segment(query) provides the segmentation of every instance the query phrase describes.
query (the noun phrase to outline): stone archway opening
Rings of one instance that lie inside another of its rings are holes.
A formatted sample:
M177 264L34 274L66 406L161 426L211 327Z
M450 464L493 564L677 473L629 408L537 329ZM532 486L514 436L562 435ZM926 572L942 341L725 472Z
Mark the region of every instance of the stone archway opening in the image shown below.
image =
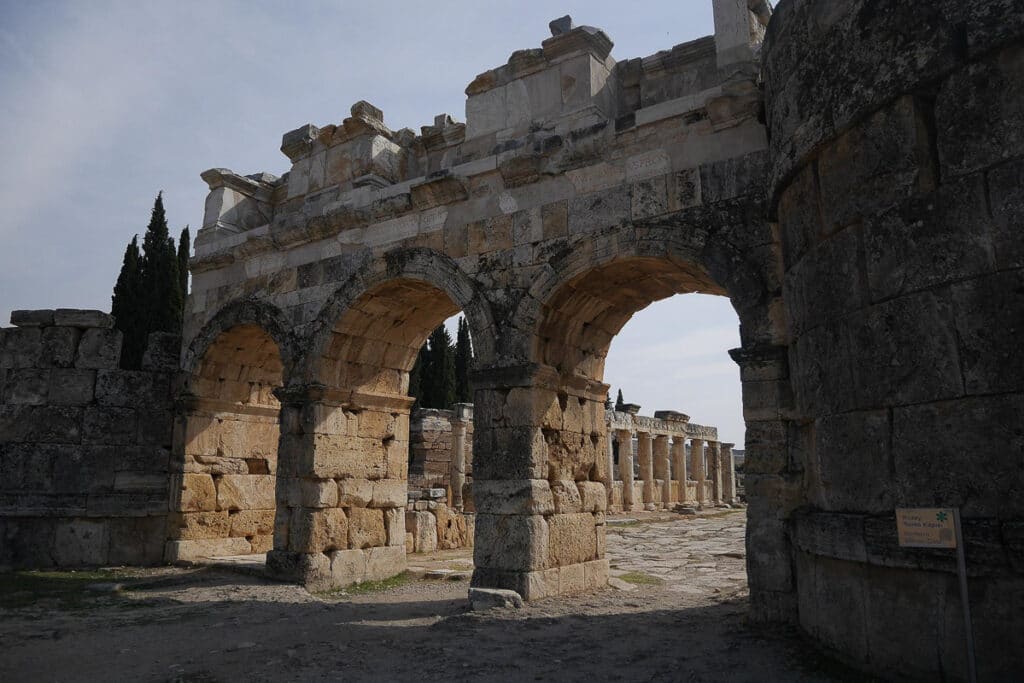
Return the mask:
M279 346L266 331L256 324L239 324L220 333L205 351L188 379L176 425L175 452L182 471L173 478L167 559L172 561L267 553L274 544L280 403L274 392L284 383L284 368Z
M270 569L313 587L339 586L390 577L405 570L407 537L406 516L409 463L409 420L414 400L408 396L410 374L422 345L435 328L461 309L446 291L423 280L401 277L378 283L348 302L329 329L318 357L311 360L310 385L289 387L285 401L288 453L284 489L290 493L279 499L278 517L291 520L287 537L276 538Z

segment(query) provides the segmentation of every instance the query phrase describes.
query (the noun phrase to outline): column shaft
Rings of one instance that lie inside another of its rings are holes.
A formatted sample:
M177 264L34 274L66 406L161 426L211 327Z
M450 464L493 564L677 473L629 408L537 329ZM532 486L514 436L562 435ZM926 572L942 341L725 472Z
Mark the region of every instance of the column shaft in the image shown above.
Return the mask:
M731 504L736 503L736 483L734 459L732 450L735 444L730 443L722 443L720 453L720 471L722 472L723 502Z
M680 436L674 436L671 447L674 473L678 486L677 496L675 500L680 503L685 503L686 499L686 493L687 471L685 453L685 440Z
M631 431L623 430L617 430L617 437L619 448L619 470L623 488L623 512L632 510L634 499L633 491L634 475L633 463L634 459L632 437Z
M653 447L655 478L662 480L661 495L661 502L660 507L668 509L671 505L671 490L672 484L670 468L668 436L664 435L659 435L654 438Z
M653 509L654 505L654 476L652 446L652 438L650 433L644 432L637 432L638 441L640 476L643 483L642 495L643 497L643 507L646 509Z
M696 482L695 493L695 501L698 505L702 505L706 499L705 492L705 486L706 476L704 462L704 439L691 438L690 469Z

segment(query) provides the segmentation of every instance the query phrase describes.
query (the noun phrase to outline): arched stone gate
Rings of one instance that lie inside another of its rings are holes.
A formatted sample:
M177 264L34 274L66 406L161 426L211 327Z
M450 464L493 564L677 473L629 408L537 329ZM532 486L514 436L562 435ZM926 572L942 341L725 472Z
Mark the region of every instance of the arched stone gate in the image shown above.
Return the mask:
M991 610L980 618L992 672L1009 671L1022 647L999 598L1022 604L1019 490L1021 478L1019 325L993 331L993 322L1020 312L1020 193L1020 43L1024 28L1012 1L933 3L783 1L770 24L762 71L759 53L770 10L765 2L715 0L716 34L640 59L614 62L605 33L557 20L541 48L520 51L467 86L466 123L441 115L419 132L388 130L381 111L360 101L340 125L303 126L285 135L281 147L293 165L283 177L215 169L202 174L211 189L196 246L186 328L186 369L203 377L203 351L232 324L263 328L282 354L275 545L267 564L281 576L319 587L394 574L404 566L403 518L409 370L429 330L462 308L477 346L475 374L474 494L478 511L474 585L513 588L529 599L573 592L605 583L604 501L589 484L607 479L603 362L610 341L636 310L674 293L698 291L728 296L740 318L742 347L730 352L740 367L747 434L748 566L753 620L797 622L822 641L877 671L933 672L958 668L958 615L949 563L894 548L892 507L913 504L961 505L974 533L999 549L994 578L975 565L972 586ZM981 460L962 460L950 423L954 414L989 451ZM895 611L922 628L923 637L894 633ZM231 383L234 369L223 365L205 374ZM981 118L981 133L963 131L967 113ZM959 87L972 94L964 103L949 94ZM928 453L938 453L939 472L928 469Z

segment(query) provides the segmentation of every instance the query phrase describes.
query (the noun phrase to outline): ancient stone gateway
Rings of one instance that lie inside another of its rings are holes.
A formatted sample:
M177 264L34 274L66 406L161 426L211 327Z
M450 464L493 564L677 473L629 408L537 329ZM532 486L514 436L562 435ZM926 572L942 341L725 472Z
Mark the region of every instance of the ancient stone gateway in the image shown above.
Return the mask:
M727 296L741 319L741 347L730 352L740 367L746 425L747 558L752 620L792 622L866 669L932 677L963 672L963 628L952 558L897 547L893 508L956 505L964 516L975 632L983 678L1012 679L1024 671L1024 497L1024 355L1019 352L1024 305L1024 19L1019 0L906 0L782 1L774 15L764 1L714 0L716 34L645 58L614 62L606 34L559 19L541 48L523 50L468 85L465 124L442 115L419 133L388 130L382 112L362 101L341 124L296 129L282 140L292 168L282 178L211 169L205 223L197 239L173 432L168 435L171 371L154 352L144 372L115 370L119 339L106 317L38 311L0 332L2 499L0 562L151 561L166 538L165 559L269 549L269 569L314 588L395 574L404 567L409 371L422 340L445 318L462 309L476 341L473 450L476 585L514 589L530 600L603 585L605 497L590 494L612 481L602 375L608 344L634 312L660 298L696 291ZM171 444L170 523L165 526L168 440ZM54 476L72 461L81 464L82 477ZM50 552L73 541L74 553Z

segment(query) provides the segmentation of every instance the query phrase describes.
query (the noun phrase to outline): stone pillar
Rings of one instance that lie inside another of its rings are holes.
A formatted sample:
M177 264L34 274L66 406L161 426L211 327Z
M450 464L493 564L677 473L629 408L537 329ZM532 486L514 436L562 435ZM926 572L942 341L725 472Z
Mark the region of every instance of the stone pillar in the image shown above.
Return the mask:
M623 488L623 511L627 512L633 510L634 500L634 459L632 433L627 430L617 430L616 435L619 446L619 470Z
M662 484L661 507L667 509L671 507L671 479L669 455L669 440L667 435L658 435L654 437L653 449L654 463L654 477L662 479Z
M719 467L722 478L722 499L724 503L733 504L736 502L736 484L734 458L732 451L734 444L724 442L720 444L720 463Z
M452 467L450 481L452 492L452 506L460 512L463 508L463 490L466 479L465 473L466 465L466 439L467 425L473 418L473 403L458 403L453 406L453 417L451 421L453 438L453 448Z
M318 384L285 387L274 391L281 402L281 422L276 489L277 505L274 533L274 548L267 556L267 570L271 575L319 590L370 580L379 580L401 573L406 568L404 523L407 492L408 442L408 415L413 400L405 396L386 396L331 389Z
M705 485L706 477L704 462L704 440L697 438L691 438L690 470L696 483L695 492L695 503L699 506L703 505L706 499Z
M676 434L673 438L671 448L673 467L675 478L678 483L678 489L676 501L680 503L686 503L686 492L687 472L685 452L685 438Z
M647 510L654 510L654 476L652 446L652 437L650 433L646 432L637 432L640 477L643 483L642 495L643 499L643 508Z
M614 496L615 467L614 456L615 441L613 439L612 431L606 425L607 451L607 499L609 508L612 505Z
M714 505L723 502L722 491L722 480L720 466L720 443L716 441L709 441L707 449L707 463L710 471L711 487L710 500Z

